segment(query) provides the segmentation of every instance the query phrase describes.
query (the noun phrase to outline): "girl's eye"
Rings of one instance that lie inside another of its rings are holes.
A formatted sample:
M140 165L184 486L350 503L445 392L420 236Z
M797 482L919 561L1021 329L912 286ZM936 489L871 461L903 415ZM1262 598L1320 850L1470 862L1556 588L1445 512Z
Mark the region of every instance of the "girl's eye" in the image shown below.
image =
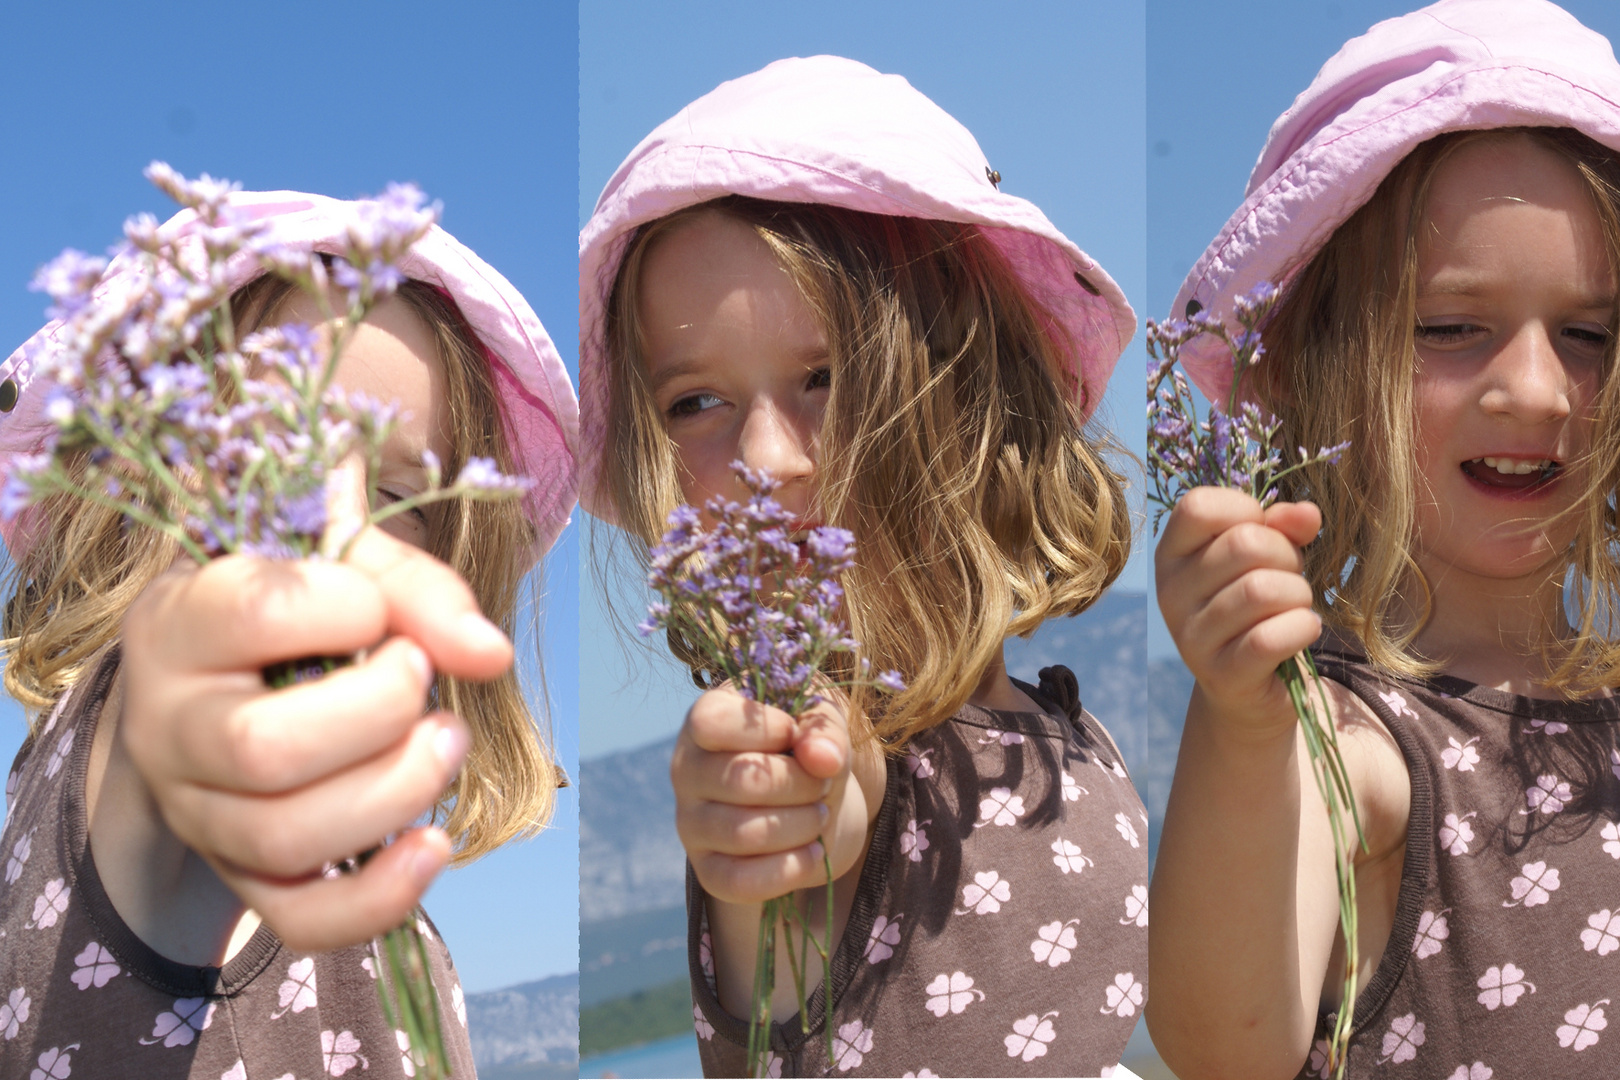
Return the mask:
M808 377L806 389L810 390L827 389L831 386L831 374L830 367L821 367L812 371Z
M667 413L672 418L695 416L722 403L722 399L713 393L701 392L684 396L675 400L668 408Z
M378 488L378 495L385 505L391 505L412 497L417 493ZM425 529L429 523L425 506L416 506L405 512L405 516Z
M1610 335L1606 329L1599 327L1573 326L1564 328L1563 334L1578 343L1587 346L1601 348L1607 345Z
M1420 323L1415 328L1414 335L1417 340L1430 345L1456 344L1467 340L1474 335L1483 332L1483 328L1473 324L1463 323Z

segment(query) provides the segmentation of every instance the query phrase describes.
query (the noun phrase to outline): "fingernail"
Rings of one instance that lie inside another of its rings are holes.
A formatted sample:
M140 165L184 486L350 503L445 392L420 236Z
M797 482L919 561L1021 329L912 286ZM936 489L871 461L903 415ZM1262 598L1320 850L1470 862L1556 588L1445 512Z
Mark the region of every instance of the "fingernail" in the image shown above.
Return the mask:
M432 747L435 754L449 770L459 770L468 749L469 737L467 730L459 725L444 725L433 737Z
M819 817L821 823L825 824L829 817L830 813L829 808L825 802L819 802L816 804Z
M416 674L424 692L432 686L434 678L434 671L430 660L426 653L413 642L406 642L404 647L407 662Z
M822 860L825 850L823 845L820 841L816 841L809 845L808 851L809 855L812 860Z
M458 634L466 644L475 648L491 648L504 647L509 644L507 637L500 629L477 612L470 611L462 615L458 621Z
M442 861L434 851L424 848L416 853L412 858L409 869L410 876L417 882L424 885L432 881L442 867Z

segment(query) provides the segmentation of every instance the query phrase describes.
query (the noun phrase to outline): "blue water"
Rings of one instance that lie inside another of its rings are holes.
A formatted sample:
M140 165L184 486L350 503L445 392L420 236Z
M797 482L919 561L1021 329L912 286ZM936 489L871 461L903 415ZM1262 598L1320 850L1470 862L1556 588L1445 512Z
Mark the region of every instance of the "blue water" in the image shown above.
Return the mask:
M703 1076L695 1033L688 1033L624 1050L584 1058L579 1062L580 1078L620 1077L625 1078L667 1078L682 1080Z
M584 1078L620 1077L625 1079L668 1078L674 1080L702 1077L696 1034L688 1033L620 1051L583 1058L579 1067L579 1077ZM1123 1057L1128 1060L1139 1055L1152 1055L1153 1051L1145 1024L1138 1022Z

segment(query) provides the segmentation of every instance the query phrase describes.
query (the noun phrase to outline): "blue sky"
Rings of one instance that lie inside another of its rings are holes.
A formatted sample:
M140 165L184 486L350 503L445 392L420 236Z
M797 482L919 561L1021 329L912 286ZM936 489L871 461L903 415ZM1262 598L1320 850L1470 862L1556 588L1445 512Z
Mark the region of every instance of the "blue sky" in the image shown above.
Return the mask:
M445 205L444 226L499 269L529 298L571 364L576 352L577 15L574 3L484 3L462 6L449 18L440 4L294 1L273 7L218 3L6 5L0 19L0 141L8 158L0 182L6 224L0 232L0 341L8 352L41 324L42 299L24 288L35 268L67 245L97 252L118 238L124 217L144 209L166 218L173 209L140 176L148 161L162 158L190 176L205 171L256 189L292 188L349 198L381 190L391 180L413 180ZM577 969L577 797L564 791L556 827L532 843L513 847L440 880L427 900L471 992ZM577 776L577 527L550 557L545 602L546 667L563 760ZM24 732L20 716L10 707L0 715L0 754L8 764Z
M1001 190L1030 199L1064 232L1103 265L1133 300L1145 291L1144 3L1025 2L993 6L963 2L897 2L747 3L719 0L667 6L610 0L582 4L580 34L580 223L622 158L654 127L712 87L786 56L834 53L906 78L970 129L1002 177ZM582 752L587 758L661 737L675 731L694 694L684 673L635 641L621 642L607 626L595 587L587 577L581 615ZM1140 334L1121 361L1104 406L1126 445L1141 447L1144 437ZM1137 558L1121 580L1126 587L1147 588L1147 561ZM635 613L642 603L634 584L619 587L618 607Z

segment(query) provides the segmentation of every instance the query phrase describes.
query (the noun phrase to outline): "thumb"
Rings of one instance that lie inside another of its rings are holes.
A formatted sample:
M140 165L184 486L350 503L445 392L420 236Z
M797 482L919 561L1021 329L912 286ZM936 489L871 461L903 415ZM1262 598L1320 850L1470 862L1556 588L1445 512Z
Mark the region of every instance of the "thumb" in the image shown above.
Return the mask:
M827 779L836 777L848 769L851 757L847 712L834 703L825 699L800 715L793 745L793 754L796 761L811 776Z
M372 577L386 606L388 630L408 636L425 649L437 670L460 678L487 679L500 675L513 664L513 647L502 631L483 617L471 588L455 571L424 551L392 537L374 526L367 526L355 540L346 564Z
M1322 522L1321 512L1314 503L1303 501L1296 503L1278 503L1266 508L1264 519L1266 525L1281 532L1298 547L1305 547L1320 533Z

